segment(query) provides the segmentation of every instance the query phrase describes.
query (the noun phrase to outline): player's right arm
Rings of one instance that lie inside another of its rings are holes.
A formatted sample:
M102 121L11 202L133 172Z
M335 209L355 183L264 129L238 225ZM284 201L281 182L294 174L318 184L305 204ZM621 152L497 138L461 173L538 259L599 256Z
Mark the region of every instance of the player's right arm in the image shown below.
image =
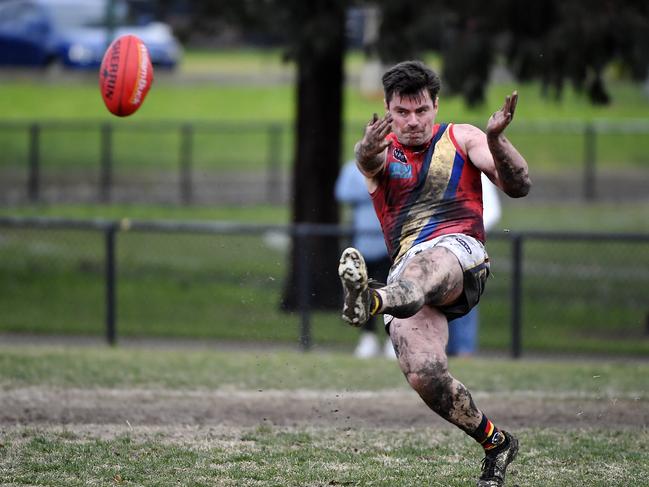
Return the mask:
M368 179L372 180L381 173L384 168L386 159L386 148L391 144L386 138L391 131L392 115L388 112L381 118L375 113L369 123L367 124L363 138L356 144L355 149L356 162L362 174Z

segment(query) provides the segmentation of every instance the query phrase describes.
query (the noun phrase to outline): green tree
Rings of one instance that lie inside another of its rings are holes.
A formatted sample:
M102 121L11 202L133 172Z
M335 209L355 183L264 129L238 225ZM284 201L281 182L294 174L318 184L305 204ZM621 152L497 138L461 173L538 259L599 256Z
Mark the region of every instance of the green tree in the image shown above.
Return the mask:
M296 87L297 109L295 128L295 141L292 187L292 223L337 223L339 219L338 205L334 196L334 187L340 164L341 150L343 64L345 45L344 30L345 0L314 0L310 2L295 1L281 2L288 8L285 26L290 26L289 53L296 63L297 71ZM309 294L312 306L326 308L339 307L340 288L336 271L339 254L338 238L333 237L320 237L303 240L294 239L291 254L291 268L284 295L284 307L295 310L298 295L300 252L304 252L309 271L311 287Z
M569 82L578 90L586 92L593 103L605 104L611 101L605 87L604 70L613 63L619 64L632 80L646 79L649 68L649 3L636 0L532 0L524 2L516 0L493 0L487 4L474 0L455 2L406 0L406 4L377 0L384 13L378 49L382 59L388 62L419 56L424 50L436 50L442 54L445 89L452 94L461 94L470 106L483 102L492 65L500 58L505 59L506 64L520 81L540 80L545 93L560 97L565 83Z
M293 154L292 187L292 223L336 224L339 220L338 205L334 196L334 187L340 164L341 148L343 65L345 46L345 15L347 2L343 0L250 0L242 2L228 2L220 0L215 2L202 2L194 8L195 28L207 32L217 24L225 22L248 32L255 31L260 35L284 46L287 60L296 63L296 84L295 145ZM339 307L340 289L336 270L339 254L338 239L333 236L303 240L295 240L291 250L291 264L282 305L287 309L297 308L300 251L305 251L311 285L308 291L312 306L322 308Z

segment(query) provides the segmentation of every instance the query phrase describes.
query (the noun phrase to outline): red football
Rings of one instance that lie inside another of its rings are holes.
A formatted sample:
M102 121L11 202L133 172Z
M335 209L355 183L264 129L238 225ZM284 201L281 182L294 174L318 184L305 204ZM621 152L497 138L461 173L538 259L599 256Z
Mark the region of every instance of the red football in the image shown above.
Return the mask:
M108 48L101 63L99 81L101 93L106 106L111 113L118 116L127 116L135 112L141 105L153 81L153 70L147 47L138 37L130 34L121 36L113 41Z

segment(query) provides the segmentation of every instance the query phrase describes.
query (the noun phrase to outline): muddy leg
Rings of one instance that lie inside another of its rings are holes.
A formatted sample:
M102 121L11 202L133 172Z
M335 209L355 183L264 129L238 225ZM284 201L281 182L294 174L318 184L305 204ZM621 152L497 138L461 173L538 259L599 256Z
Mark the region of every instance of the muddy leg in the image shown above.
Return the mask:
M482 413L476 406L467 388L449 373L445 349L448 338L448 324L445 316L435 308L425 305L418 313L408 319L394 319L390 326L390 335L398 354L400 366L411 387L415 390L428 406L440 416L470 434L476 430L482 419Z
M463 288L463 273L457 259L450 251L443 247L435 247L423 251L410 259L398 279L384 287L378 290L382 301L382 306L378 312L390 314L398 318L406 318L414 315L426 304L439 306L449 304L456 300L461 295Z

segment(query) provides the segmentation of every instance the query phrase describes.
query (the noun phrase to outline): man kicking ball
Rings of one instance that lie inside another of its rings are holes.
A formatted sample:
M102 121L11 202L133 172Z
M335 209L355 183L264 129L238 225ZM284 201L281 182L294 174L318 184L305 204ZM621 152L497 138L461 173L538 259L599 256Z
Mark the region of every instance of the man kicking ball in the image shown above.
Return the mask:
M339 273L344 290L343 319L354 326L360 326L373 315L383 314L386 328L394 345L401 368L410 385L433 411L471 436L484 448L485 456L478 487L504 486L506 469L518 453L518 440L511 434L496 427L475 404L468 389L449 373L445 348L448 338L448 320L467 314L478 302L489 274L489 259L483 244L485 239L482 215L481 171L507 195L517 198L527 195L531 186L527 162L502 133L513 119L518 97L516 92L506 98L504 105L489 118L486 133L471 125L436 123L440 79L436 73L419 61L407 61L395 65L382 76L386 113L381 119L375 114L355 148L356 161L365 178L393 263L386 286L368 287L368 276L362 255L354 248L345 249L340 259Z

